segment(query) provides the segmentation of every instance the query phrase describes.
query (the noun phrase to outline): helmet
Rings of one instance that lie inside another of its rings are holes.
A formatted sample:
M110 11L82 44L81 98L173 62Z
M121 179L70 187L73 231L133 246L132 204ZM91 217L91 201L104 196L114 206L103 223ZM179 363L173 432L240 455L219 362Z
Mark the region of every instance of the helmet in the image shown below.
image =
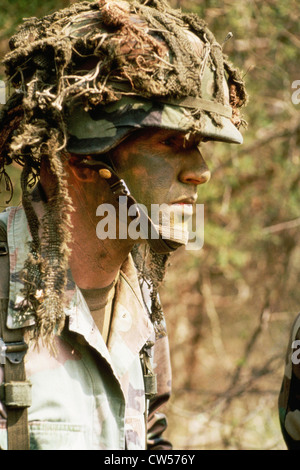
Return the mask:
M68 109L67 125L69 137L67 150L76 154L101 154L116 146L134 129L153 127L200 133L204 138L232 143L242 144L243 138L238 128L242 120L237 119L237 107L244 104L246 95L241 83L232 73L226 80L226 67L221 48L205 25L200 21L203 29L199 35L192 31L188 16L182 20L171 10L172 19L175 26L171 31L172 41L166 31L162 34L162 14L158 25L157 12L153 15L156 20L155 27L149 12L154 8L144 6L137 10L136 4L109 0L100 2L101 8L86 17L85 13L68 27L68 34L80 37L91 33L88 24L100 35L103 48L106 40L113 44L107 50L115 56L115 49L122 61L121 67L112 72L106 84L113 91L115 98L114 102L85 107L80 99L74 100ZM236 89L238 83L240 93L239 100L232 101L229 86ZM151 76L144 74L144 86L141 86L141 74L148 65ZM182 76L188 83L187 87L179 87ZM179 56L180 40L185 44ZM112 32L110 28L112 23L118 27ZM128 36L128 31L134 32L135 37ZM172 87L166 86L169 79ZM177 77L177 88L173 85ZM132 67L137 68L133 73Z
M155 127L200 133L204 138L233 143L242 143L243 139L238 129L242 121L239 115L239 108L246 103L246 92L240 76L224 56L222 50L203 20L192 14L184 14L169 7L165 0L135 1L98 0L98 2L75 4L70 8L40 20L35 18L27 20L22 30L10 40L12 51L4 60L8 75L18 91L26 97L28 108L27 117L42 118L63 130L68 151L77 154L101 154L116 146L129 133L138 128Z

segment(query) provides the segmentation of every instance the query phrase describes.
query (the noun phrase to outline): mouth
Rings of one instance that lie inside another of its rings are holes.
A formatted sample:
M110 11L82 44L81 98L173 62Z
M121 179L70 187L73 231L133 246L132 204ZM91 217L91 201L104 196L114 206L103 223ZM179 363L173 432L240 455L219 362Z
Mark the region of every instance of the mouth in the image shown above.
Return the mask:
M193 205L195 204L197 200L197 196L196 195L192 197L186 197L184 196L173 201L172 201L171 205Z
M197 197L181 197L171 203L172 210L174 210L180 214L187 216L191 216L193 214Z

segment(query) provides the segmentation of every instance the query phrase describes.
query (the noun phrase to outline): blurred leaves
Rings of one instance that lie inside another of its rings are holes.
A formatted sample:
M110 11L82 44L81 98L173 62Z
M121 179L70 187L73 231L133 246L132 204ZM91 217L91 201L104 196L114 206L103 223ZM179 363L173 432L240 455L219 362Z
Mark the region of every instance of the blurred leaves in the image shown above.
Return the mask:
M42 2L38 0L32 0L29 2L25 0L0 0L1 15L0 18L0 39L4 40L13 33L18 24L22 21L23 18L27 18L35 16L37 17L45 15L50 13L58 7L62 8L67 6L71 3L67 0L49 0Z
M295 1L215 1L211 0L176 2L184 9L197 12L203 16L221 44L228 32L233 31L233 38L224 44L224 51L235 65L242 69L250 99L244 115L249 127L243 131L244 146L206 143L201 150L212 173L212 178L209 184L199 188L199 202L205 204L205 243L200 253L178 252L173 258L173 269L169 272L162 297L170 326L173 361L175 396L170 407L174 440L189 448L285 448L281 435L277 415L277 401L284 365L284 357L290 326L300 306L300 249L299 245L300 207L299 167L300 163L300 106L292 103L292 82L300 78L300 4ZM193 427L200 430L194 434L187 431ZM178 331L185 332L183 339L179 336ZM176 428L176 418L181 424Z

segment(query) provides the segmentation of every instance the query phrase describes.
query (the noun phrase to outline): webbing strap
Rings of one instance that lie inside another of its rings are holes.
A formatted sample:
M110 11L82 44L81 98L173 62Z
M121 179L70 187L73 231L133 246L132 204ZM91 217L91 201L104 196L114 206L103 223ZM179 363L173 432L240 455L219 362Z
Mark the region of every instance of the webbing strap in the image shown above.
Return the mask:
M214 101L198 97L188 96L189 97L179 98L179 99L163 97L159 97L158 102L168 104L174 106L192 109L196 110L199 109L204 111L216 113L227 118L231 119L232 117L233 111L231 106ZM135 94L131 89L129 84L125 83L117 82L110 82L115 90L120 91L129 92L129 96L135 96L140 98L140 96ZM155 101L154 97L151 101Z
M215 102L201 98L195 97L188 97L181 99L177 100L173 99L167 99L161 98L160 101L164 103L176 106L193 109L202 109L200 110L216 113L222 116L226 117L230 119L232 118L232 110L231 106L227 105L223 105L222 103Z
M4 371L4 396L3 400L6 405L7 417L7 432L8 450L30 450L29 440L28 417L27 406L29 405L28 392L30 385L26 380L24 363L22 351L20 361L20 349L26 350L26 346L23 339L23 329L13 329L11 330L6 327L6 322L8 307L8 291L5 298L0 298L0 337L6 348L1 357L5 356ZM9 275L9 259L8 254L0 256L0 263L1 281L8 285L7 279L3 278ZM5 242L3 239L3 229L1 233L0 241Z

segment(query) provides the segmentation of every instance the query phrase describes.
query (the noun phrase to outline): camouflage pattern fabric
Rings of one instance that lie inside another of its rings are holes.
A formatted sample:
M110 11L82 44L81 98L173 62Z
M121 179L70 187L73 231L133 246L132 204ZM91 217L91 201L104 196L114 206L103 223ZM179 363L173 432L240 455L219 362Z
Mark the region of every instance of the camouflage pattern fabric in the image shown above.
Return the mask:
M122 141L128 134L136 129L150 127L197 133L209 139L231 143L242 144L243 140L242 135L232 122L232 109L229 103L229 92L225 77L223 83L224 89L225 105L212 101L214 81L213 73L207 66L203 73L201 84L202 90L202 99L193 97L176 101L162 98L149 100L133 94L123 97L117 102L104 106L99 106L87 112L79 100L69 108L67 123L69 138L67 148L69 152L76 154L100 154L108 151ZM211 116L211 112L218 115L219 125L216 125Z
M116 289L111 333L107 347L94 322L83 295L70 276L67 288L68 305L66 309L67 320L66 325L61 335L55 337L56 356L40 342L37 349L30 345L25 360L27 378L32 382L32 406L28 409L31 449L56 450L106 450L117 449L142 450L146 447L144 382L139 352L148 340L155 341L152 353L153 366L158 382L158 395L150 402L149 419L149 435L148 448L171 448L170 444L162 438L161 434L166 425L166 419L161 413L157 413L157 407L166 401L170 395L171 377L167 335L155 340L153 328L137 277L136 269L130 256L122 266ZM0 218L7 221L10 256L10 287L9 308L7 324L10 328L25 326L21 321L15 322L18 305L22 300L20 275L26 256L26 241L31 240L23 207L8 209ZM0 448L6 449L6 416L5 405L0 402ZM35 206L37 213L41 214L42 206L35 195ZM3 383L3 368L0 366L0 384ZM33 323L33 317L27 324Z
M300 345L300 313L295 320L291 332L286 355L285 367L283 380L278 402L280 422L282 433L288 449L293 450L293 449L300 450L300 353L299 349Z
M94 110L89 113L85 112L82 106L73 107L68 120L69 139L67 148L69 152L76 154L100 154L109 150L119 143L131 132L140 128L152 127L174 130L196 132L207 138L215 140L241 144L243 140L241 133L235 128L228 118L221 116L222 127L214 126L210 118L204 114L198 127L190 109L184 107L138 99L126 97L115 104L109 105L98 111Z

